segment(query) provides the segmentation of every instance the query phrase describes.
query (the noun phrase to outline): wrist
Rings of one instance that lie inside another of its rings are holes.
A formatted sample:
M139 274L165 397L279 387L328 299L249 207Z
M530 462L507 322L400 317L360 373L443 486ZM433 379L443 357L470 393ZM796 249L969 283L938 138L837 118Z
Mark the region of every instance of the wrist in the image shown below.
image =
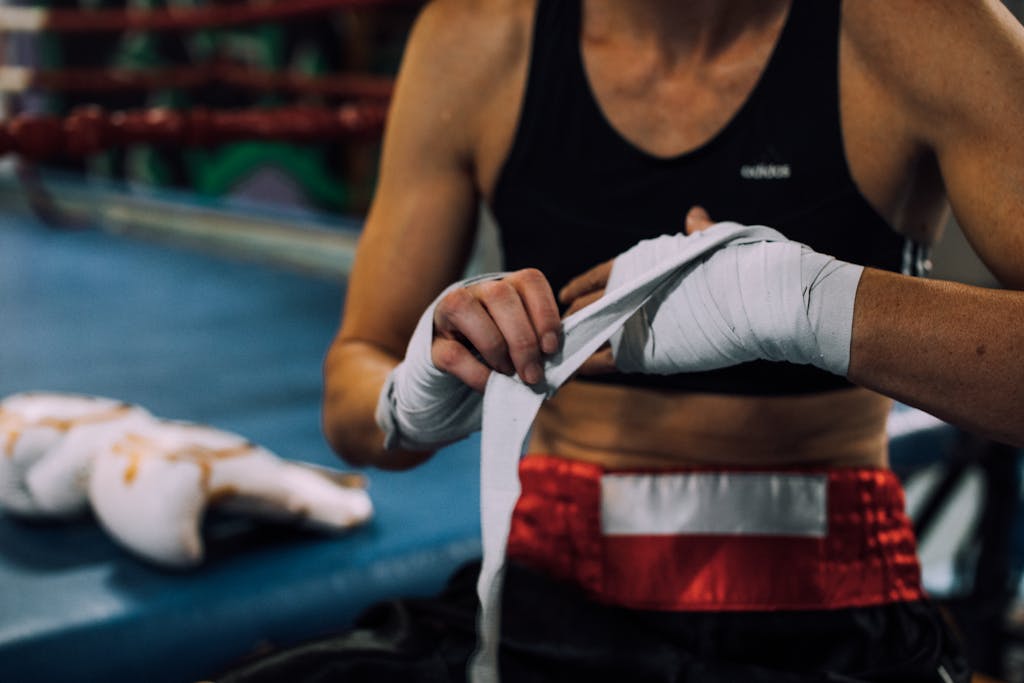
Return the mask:
M815 258L804 256L805 296L807 315L814 332L818 354L811 362L816 366L841 376L846 376L849 370L855 300L860 280L864 270L863 266L842 261L813 252L805 246L805 253L813 254Z
M494 273L477 276L451 285L436 298L421 316L409 342L404 359L390 372L379 395L375 411L375 421L384 434L384 449L407 449L418 452L432 449L459 439L480 428L481 412L481 397L456 377L436 367L432 359L432 349L434 338L434 311L442 299L455 289L468 286L474 283L503 278L506 273Z

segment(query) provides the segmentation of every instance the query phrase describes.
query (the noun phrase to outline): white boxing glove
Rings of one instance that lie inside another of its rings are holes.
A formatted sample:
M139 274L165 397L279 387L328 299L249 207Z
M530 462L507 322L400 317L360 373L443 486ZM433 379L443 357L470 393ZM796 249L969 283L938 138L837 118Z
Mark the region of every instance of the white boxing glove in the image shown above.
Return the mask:
M617 368L626 372L669 374L710 370L759 359L813 365L844 377L849 367L854 302L863 267L820 254L768 228L755 226L756 234L729 243L687 265L611 338ZM706 239L718 231L736 229L736 223L720 223L699 234L666 236L643 241L615 259L607 287L608 292L634 279L637 275L669 259L689 240Z
M437 368L432 362L433 318L436 307L447 294L456 289L489 280L501 279L507 273L493 273L478 276L455 283L447 288L434 300L421 317L408 344L405 357L389 374L378 400L375 415L376 421L385 435L385 449L404 448L416 450L432 449L462 438L480 429L482 396L454 376Z
M99 520L111 536L133 552L157 564L180 569L201 563L204 552L200 527L206 510L213 503L260 517L291 521L325 531L342 531L367 521L372 515L372 504L365 489L342 482L310 467L285 460L238 435L206 426L159 420L144 429L126 432L97 454L88 495Z
M129 429L144 428L155 419L141 407L102 397L40 392L14 394L0 401L0 507L11 513L28 517L67 517L84 512L88 503L88 480L95 455L107 444Z

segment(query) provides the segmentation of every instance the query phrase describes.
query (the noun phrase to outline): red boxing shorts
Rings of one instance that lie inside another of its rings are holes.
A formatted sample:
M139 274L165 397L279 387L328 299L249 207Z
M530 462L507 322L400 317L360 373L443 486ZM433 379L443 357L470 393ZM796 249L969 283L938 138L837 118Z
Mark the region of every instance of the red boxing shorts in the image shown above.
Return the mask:
M901 484L891 471L878 469L802 470L763 471L750 469L607 472L597 465L545 456L530 456L521 462L522 494L514 512L507 552L509 559L579 586L594 601L635 609L683 611L745 611L835 609L920 600L923 596L913 532L906 514Z

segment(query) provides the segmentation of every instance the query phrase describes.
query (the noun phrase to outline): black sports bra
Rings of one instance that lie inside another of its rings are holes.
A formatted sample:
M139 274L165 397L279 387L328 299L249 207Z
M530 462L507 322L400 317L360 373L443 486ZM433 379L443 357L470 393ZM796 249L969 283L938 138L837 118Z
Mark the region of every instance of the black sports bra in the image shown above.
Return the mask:
M671 158L654 157L629 143L606 121L587 80L580 49L581 0L539 0L528 80L515 139L496 186L492 209L499 225L507 270L535 267L544 272L556 292L573 277L627 249L641 239L682 231L686 211L698 203L717 219L767 225L817 250L847 261L894 271L911 272L923 260L920 247L897 234L863 197L853 182L845 157L839 121L838 68L839 0L793 0L785 26L764 72L745 104L719 134L696 150ZM669 376L618 374L583 379L587 381L667 389L750 395L799 394L851 386L848 381L811 366L759 361L717 370Z

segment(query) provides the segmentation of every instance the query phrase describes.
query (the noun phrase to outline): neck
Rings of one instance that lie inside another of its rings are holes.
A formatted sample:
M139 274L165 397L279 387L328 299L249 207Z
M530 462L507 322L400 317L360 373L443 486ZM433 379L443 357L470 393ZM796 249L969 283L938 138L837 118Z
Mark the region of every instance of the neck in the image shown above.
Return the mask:
M676 63L711 58L725 51L745 35L762 30L783 19L791 0L583 0L583 30L586 41L600 42L625 41L646 45L658 51L665 60Z

